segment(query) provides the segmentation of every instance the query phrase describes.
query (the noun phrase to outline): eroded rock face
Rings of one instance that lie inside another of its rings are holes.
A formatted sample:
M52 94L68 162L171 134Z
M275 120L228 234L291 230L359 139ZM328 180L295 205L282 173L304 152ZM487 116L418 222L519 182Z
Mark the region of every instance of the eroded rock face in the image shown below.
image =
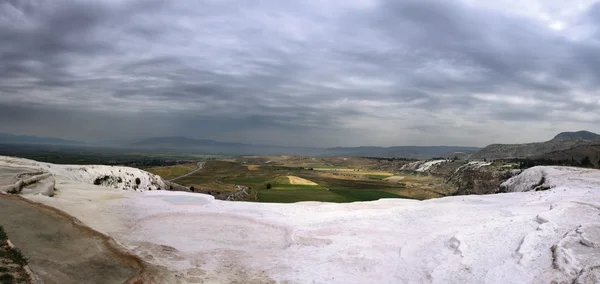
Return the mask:
M563 277L570 283L598 283L600 280L600 226L594 225L581 225L576 228L566 233L562 239L552 246L553 268L561 272Z
M410 163L409 163L403 166L400 170L403 171L410 171L418 173L429 174L430 172L431 171L445 163L448 163L452 160L443 159L441 160L440 160L418 161Z
M78 165L62 165L39 162L31 160L4 156L0 156L0 167L18 167L19 169L13 176L7 175L4 180L11 178L11 182L0 183L0 191L8 193L22 193L29 194L41 193L47 195L51 195L54 189L55 180L53 176L59 176L63 179L112 188L126 190L132 190L140 192L146 191L159 190L189 191L189 189L172 182L165 181L159 176L136 168L117 166L91 165L84 166Z
M15 194L40 194L48 196L52 196L54 194L55 184L55 180L52 174L46 172L23 169L21 169L23 172L15 174L5 173L0 176L0 193ZM0 173L2 173L4 168L0 167Z
M549 189L551 187L547 184L546 175L542 167L534 167L516 176L512 177L504 182L499 186L498 192L516 192L537 191L545 189Z
M490 194L500 192L500 185L505 181L521 172L520 170L512 170L498 169L492 166L492 163L480 162L470 162L456 169L447 179L447 183L456 188L456 195L483 194Z

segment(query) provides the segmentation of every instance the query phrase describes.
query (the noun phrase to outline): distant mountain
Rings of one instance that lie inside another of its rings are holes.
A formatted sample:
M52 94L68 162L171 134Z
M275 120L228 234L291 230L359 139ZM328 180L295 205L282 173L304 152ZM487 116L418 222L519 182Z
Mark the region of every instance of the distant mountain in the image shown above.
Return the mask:
M131 144L130 147L136 147L156 149L166 149L177 150L198 151L210 154L253 155L316 155L339 156L358 156L381 157L425 158L438 157L452 157L456 156L463 157L481 149L474 147L438 146L406 146L384 147L344 147L326 148L304 147L291 147L249 144L230 142L223 142L206 139L196 139L185 137L176 136L174 137L155 137L142 140Z
M482 149L475 147L451 146L395 146L391 147L336 147L327 149L328 155L351 156L386 157L420 158L447 157L453 157L457 156L461 158L467 157L472 153Z
M587 131L579 131L577 132L564 132L557 135L551 140L544 142L520 144L492 144L473 154L470 158L477 159L496 159L519 158L540 157L544 157L544 155L552 153L556 156L564 156L559 152L579 148L596 145L600 145L600 135Z
M600 135L598 134L587 131L579 131L575 132L564 132L560 133L553 138L552 141L560 141L579 140L596 141L600 141Z
M176 136L174 137L155 137L146 139L133 143L133 145L140 146L167 147L189 147L210 146L212 147L217 146L221 147L225 146L232 147L241 147L252 146L247 144L227 142L221 142L213 140L205 139L194 139L186 137Z
M22 135L17 135L2 133L0 133L0 144L30 144L53 145L84 145L85 143L78 141L61 139L61 138L46 137L42 137Z
M293 155L319 155L322 149L307 147L288 147L265 145L258 145L233 142L223 142L207 139L196 139L178 136L172 137L154 137L138 141L128 146L133 147L138 147L150 149L182 150L187 151L201 152L208 154L246 155L280 155L284 154Z

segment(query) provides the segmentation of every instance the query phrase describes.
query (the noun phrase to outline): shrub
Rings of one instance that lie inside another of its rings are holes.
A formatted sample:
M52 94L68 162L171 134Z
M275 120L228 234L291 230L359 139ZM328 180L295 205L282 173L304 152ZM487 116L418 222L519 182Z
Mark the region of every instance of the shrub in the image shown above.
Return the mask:
M14 277L10 274L4 274L0 275L0 283L5 284L9 284L14 283Z
M22 267L23 266L27 265L28 261L28 259L24 256L23 255L19 249L15 248L7 248L6 250L2 251L0 251L0 257L6 258L10 259L14 263Z
M588 156L584 156L586 157L582 158L581 163L580 161L581 166L586 167L593 167L593 165L589 157Z
M269 183L266 184L266 189L271 189L272 187L273 186Z
M140 185L141 182L140 178L136 178L135 181L136 185Z
M1 225L0 227L0 241L4 241L8 239L8 238L5 232L3 227Z
M110 177L106 175L105 176L96 178L94 181L94 185L100 185L104 182L110 179Z
M551 189L551 187L546 185L544 186L539 186L535 188L535 191L543 191Z
M195 190L194 186L191 186L190 189L191 192L195 192Z

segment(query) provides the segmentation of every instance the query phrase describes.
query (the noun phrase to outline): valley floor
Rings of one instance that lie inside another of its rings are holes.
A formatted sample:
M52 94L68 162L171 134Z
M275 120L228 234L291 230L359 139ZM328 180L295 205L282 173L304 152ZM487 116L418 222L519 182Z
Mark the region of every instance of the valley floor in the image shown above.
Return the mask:
M537 167L525 171L519 179L511 180L510 188L531 189L538 185L541 175L549 189L541 191L519 192L479 196L457 196L421 201L401 199L384 199L376 201L339 204L315 202L276 204L219 201L207 195L181 192L157 191L135 192L91 185L56 175L56 196L26 195L27 199L56 208L80 220L89 227L113 238L125 248L153 266L162 267L161 282L166 283L552 283L598 283L600 279L600 171L557 167Z

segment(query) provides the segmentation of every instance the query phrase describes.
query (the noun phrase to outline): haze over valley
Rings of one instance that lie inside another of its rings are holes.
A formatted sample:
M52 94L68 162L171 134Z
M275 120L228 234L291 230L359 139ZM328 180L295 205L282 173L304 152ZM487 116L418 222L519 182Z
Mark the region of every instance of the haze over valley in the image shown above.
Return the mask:
M0 1L0 284L78 283L252 283L357 283L558 283L600 284L600 5L598 0L551 1L394 0L302 1L16 0Z

